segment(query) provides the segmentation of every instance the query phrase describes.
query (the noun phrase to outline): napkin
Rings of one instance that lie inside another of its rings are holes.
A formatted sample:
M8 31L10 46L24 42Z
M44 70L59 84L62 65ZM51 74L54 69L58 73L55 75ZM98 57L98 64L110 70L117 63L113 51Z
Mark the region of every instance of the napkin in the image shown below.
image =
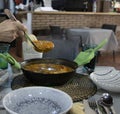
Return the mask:
M84 110L84 106L83 103L77 102L78 103L74 103L71 109L68 114L85 114Z
M83 103L79 102L74 103L70 111L68 111L70 112L66 114L96 114L89 106L88 101L87 100L83 100ZM101 114L101 113L100 112L100 114Z
M84 105L85 114L96 114L94 110L93 110L89 107L88 100L83 100L83 105L84 103L83 107Z

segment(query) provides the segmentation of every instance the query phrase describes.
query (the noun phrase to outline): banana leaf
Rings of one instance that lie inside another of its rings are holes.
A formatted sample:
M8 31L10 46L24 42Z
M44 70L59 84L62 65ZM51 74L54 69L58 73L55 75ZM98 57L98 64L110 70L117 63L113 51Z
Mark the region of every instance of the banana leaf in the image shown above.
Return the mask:
M95 57L95 53L102 47L106 44L108 40L106 39L104 39L98 46L93 49L93 48L88 49L84 51L81 51L74 60L74 62L75 62L79 65L77 66L81 66L84 65L88 63Z

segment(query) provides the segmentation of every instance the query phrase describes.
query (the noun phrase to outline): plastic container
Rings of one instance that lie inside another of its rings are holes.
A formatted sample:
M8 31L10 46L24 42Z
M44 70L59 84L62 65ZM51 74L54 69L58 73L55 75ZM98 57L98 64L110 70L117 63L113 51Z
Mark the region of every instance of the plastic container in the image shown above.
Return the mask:
M6 43L4 43L0 42L0 53L7 53L9 50L10 44ZM8 62L1 57L0 58L0 69L7 69L8 65Z
M0 42L0 53L4 53L9 51L10 44L8 43L4 43Z

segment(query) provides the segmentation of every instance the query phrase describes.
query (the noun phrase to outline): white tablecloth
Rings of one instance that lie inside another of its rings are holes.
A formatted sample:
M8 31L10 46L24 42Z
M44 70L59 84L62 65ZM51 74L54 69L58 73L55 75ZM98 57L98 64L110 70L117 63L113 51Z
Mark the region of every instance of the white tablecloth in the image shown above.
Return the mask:
M118 42L116 37L113 31L111 30L106 29L92 28L88 28L86 29L67 29L66 31L66 35L68 39L70 39L74 40L74 38L81 38L82 42L82 44L94 44L98 45L101 41L105 39L105 38L109 40L108 41L106 45L99 50L110 51L117 50L118 48Z

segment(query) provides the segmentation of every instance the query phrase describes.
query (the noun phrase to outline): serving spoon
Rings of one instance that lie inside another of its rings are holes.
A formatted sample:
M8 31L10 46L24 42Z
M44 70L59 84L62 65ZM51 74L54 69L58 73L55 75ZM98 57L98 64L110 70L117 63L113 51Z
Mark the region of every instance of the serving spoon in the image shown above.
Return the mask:
M36 51L41 52L47 52L54 48L54 43L50 41L42 40L34 40L36 41L31 40L31 39L27 33L25 32L24 31L25 38L29 40L33 46ZM9 18L10 19L14 21L17 21L16 17L9 11L11 10L5 9L4 11L5 13Z

